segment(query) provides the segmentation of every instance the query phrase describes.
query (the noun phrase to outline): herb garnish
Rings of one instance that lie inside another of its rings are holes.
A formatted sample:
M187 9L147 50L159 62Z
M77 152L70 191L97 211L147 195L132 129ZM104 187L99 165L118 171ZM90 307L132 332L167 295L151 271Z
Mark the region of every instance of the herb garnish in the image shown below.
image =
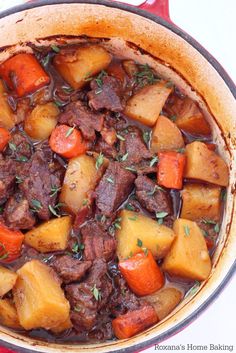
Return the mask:
M128 217L129 220L136 221L138 219L138 215L134 215L133 217Z
M125 141L125 139L122 135L118 134L116 134L116 136L119 140L124 141Z
M143 64L145 65L139 65L139 67L140 71L135 73L134 76L136 83L141 87L142 87L147 84L153 84L159 80L157 77L156 78L152 69L148 64Z
M85 246L84 245L84 244L75 243L72 248L72 252L74 253L78 253L79 251L83 250Z
M27 162L28 160L28 158L24 156L19 156L21 157L17 157L16 160L16 161L21 162Z
M83 199L82 204L82 206L84 206L88 205L89 201L88 199Z
M186 296L192 295L196 293L199 288L201 284L199 281L195 281L195 283L193 287L188 291Z
M219 233L220 229L219 225L217 222L216 225L215 224L214 229L215 233Z
M75 306L73 310L77 312L80 312L82 310L77 306Z
M143 132L143 140L144 140L146 144L148 144L150 140L150 131L147 131Z
M176 115L172 115L169 119L174 122L176 121L177 117Z
M94 284L93 288L91 289L91 293L92 292L94 297L97 301L101 300L101 296L102 297L100 292L98 288L97 289L96 284Z
M124 168L129 171L134 172L136 173L137 171L134 167L130 166Z
M155 165L158 161L158 157L156 156L154 156L150 162L150 167L154 166L154 163Z
M205 224L215 225L217 223L215 221L206 219L202 219L202 221L201 222Z
M107 177L106 179L109 183L114 184L114 181L111 177Z
M125 155L121 156L120 161L123 162L127 160L129 152L128 154L128 151Z
M137 246L141 248L142 248L143 244L143 243L141 239L137 239Z
M51 213L57 217L60 217L60 214L57 213L60 211L60 207L64 206L64 203L59 203L57 204L53 207L54 206L50 205L48 207Z
M186 236L190 236L190 229L188 225L184 225L184 231Z
M62 87L62 89L65 93L69 93L73 92L73 88L71 87Z
M135 210L134 206L129 203L125 205L125 208L128 210L134 211Z
M7 259L9 254L8 253L6 250L6 248L4 244L0 242L0 260L2 260Z
M15 152L17 149L17 147L15 143L9 142L8 145L12 152Z
M51 187L51 192L50 197L53 197L57 195L57 194L61 189L61 187L58 187L54 185L54 186Z
M50 54L47 55L43 58L41 62L42 62L42 64L44 67L48 65L50 58Z
M33 206L33 208L31 210L34 212L39 212L40 210L41 208L42 210L42 205L40 201L36 199L33 199L32 198L31 203Z
M101 167L104 161L104 156L101 152L96 159L96 164L95 165L97 170Z
M67 131L65 137L68 138L73 132L75 128L75 125L72 126L74 127L70 127Z
M114 224L113 224L116 229L121 229L121 227L120 223L122 218L120 217L119 217L115 219Z
M220 198L222 201L226 201L227 194L226 189L222 189L221 191Z
M53 45L52 43L51 48L54 52L59 53L60 52L60 48L58 46L54 44Z
M181 154L185 153L185 148L180 148L176 150L178 153L183 153Z
M57 100L54 100L54 104L58 107L60 107L64 106L65 103L62 102Z
M163 220L168 214L168 212L163 212L165 211L161 212L156 212L156 217L158 221L159 224L163 224Z
M16 183L19 184L23 182L23 179L19 176L16 175L15 179L16 177Z
M149 196L153 196L157 190L160 190L164 192L166 191L161 187L159 185L155 185L155 186L152 191L148 191L145 193Z

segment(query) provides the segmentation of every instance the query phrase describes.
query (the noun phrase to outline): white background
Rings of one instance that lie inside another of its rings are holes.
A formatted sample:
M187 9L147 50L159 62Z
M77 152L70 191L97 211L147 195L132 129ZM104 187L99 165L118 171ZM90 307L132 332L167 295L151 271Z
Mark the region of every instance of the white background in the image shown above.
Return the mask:
M170 6L170 14L172 21L196 39L220 62L236 83L236 0L169 0ZM188 343L205 345L214 344L235 344L234 351L236 351L236 334L235 330L236 324L236 282L235 275L228 286L208 309L194 322L183 331L162 343L165 345L189 344ZM21 3L21 0L0 0L0 11L16 4ZM140 4L143 0L126 0L132 4ZM154 348L150 348L144 352L154 352ZM166 349L164 352L173 352ZM215 350L213 352L220 352Z

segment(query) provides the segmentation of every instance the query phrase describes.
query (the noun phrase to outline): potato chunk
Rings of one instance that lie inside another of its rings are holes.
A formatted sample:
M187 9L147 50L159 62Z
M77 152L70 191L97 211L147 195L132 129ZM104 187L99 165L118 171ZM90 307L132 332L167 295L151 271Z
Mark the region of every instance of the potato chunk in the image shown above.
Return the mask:
M31 260L25 264L17 271L18 277L15 287L13 289L13 293L19 319L21 325L27 330L38 328L52 329L63 323L68 319L70 307L69 303L65 298L64 293L60 286L60 284L53 270L46 265L37 260Z
M167 82L162 81L154 84L143 87L128 100L124 113L129 117L151 127L154 126L161 111L169 95L172 91L172 88L167 86Z
M160 115L157 120L156 124L152 132L151 147L152 152L156 153L161 151L170 150L175 150L184 147L184 141L181 133L177 126L171 120L164 116Z
M222 186L227 186L229 181L229 174L228 167L224 160L218 155L213 151L209 150L209 148L204 143L197 141L191 143L186 146L186 153L187 161L185 171L185 177L187 178L196 179Z
M161 320L165 317L179 304L183 297L183 293L178 289L174 287L165 287L152 294L142 298L144 299L144 300L149 302L154 308L156 312L159 319L160 320Z
M57 219L52 219L37 226L31 230L26 233L25 236L24 242L38 251L44 253L55 251L65 250L67 246L69 236L71 228L71 217L67 216L56 218Z
M181 218L183 218L195 221L203 219L207 219L215 221L218 221L220 217L220 197L221 189L220 187L201 184L186 184L181 192L182 200L183 200L181 214Z
M0 324L14 329L18 329L22 328L19 321L15 305L11 299L0 299Z
M58 334L56 333L60 333L72 327L73 326L71 322L69 315L67 319L65 322L61 323L57 326L52 328L51 330L52 332Z
M89 192L95 188L99 174L99 172L96 168L95 158L86 155L82 155L75 158L70 159L65 176L60 196L60 202L64 203L66 209L75 214L84 206L84 204L88 205L89 201Z
M54 103L48 103L41 105L37 105L27 117L26 117L24 125L24 129L27 134L32 138L36 140L43 140L48 138L55 127L57 123L57 117L60 111L59 110Z
M121 229L117 229L116 236L118 242L117 249L117 254L120 260L126 258L132 254L135 254L140 251L140 247L146 248L150 250L155 258L158 259L163 258L167 253L175 237L174 232L169 228L163 225L158 224L155 220L141 214L126 210L122 210L120 214L121 220L121 224L120 222Z
M15 283L17 278L17 274L14 272L2 266L0 266L0 297L1 297L11 290L13 287Z
M5 88L2 80L0 80L0 127L2 127L9 130L13 128L15 125L16 121L16 117L10 107L7 101L7 97Z
M210 273L211 269L211 261L208 252L205 240L200 229L196 223L189 220L182 219L178 218L174 223L174 231L177 236L169 252L165 258L162 269L170 274L199 281L207 279Z
M91 46L78 47L80 48L65 50L61 50L55 57L53 63L55 67L64 79L66 81L75 89L78 89L82 87L87 83L86 78L90 77L97 74L102 70L106 69L110 63L112 58L110 54L102 47L98 45L89 45Z
M173 97L173 104L171 108L171 113L177 116L176 125L182 130L191 134L198 135L211 135L211 130L209 125L205 119L203 115L196 102L194 102L191 98L187 97L182 99L178 97Z

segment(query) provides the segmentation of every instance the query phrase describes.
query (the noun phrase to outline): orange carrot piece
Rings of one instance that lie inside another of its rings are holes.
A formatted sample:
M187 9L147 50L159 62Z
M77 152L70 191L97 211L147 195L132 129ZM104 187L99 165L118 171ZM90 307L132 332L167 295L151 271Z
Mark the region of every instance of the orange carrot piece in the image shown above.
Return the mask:
M14 260L20 256L21 249L22 243L24 239L24 234L19 231L15 231L11 230L4 225L4 224L0 223L0 262L10 262Z
M0 152L4 150L5 147L9 141L11 137L10 133L5 129L0 127Z
M6 82L10 89L15 90L18 96L21 97L28 94L33 92L42 87L50 83L50 78L41 66L37 60L34 55L26 53L21 53L12 57L4 62L0 66L0 75Z
M86 144L83 140L81 133L76 129L70 127L66 125L59 125L53 130L51 135L50 137L49 144L52 150L57 153L66 158L72 158L80 155L85 153L86 151Z
M180 189L182 188L183 178L183 174L186 161L186 157L184 154L178 153L174 151L170 151L166 152L159 152L158 155L159 162L158 165L157 178L158 184L159 184L168 188Z
M164 284L164 277L155 260L151 252L147 250L147 253L141 252L136 254L130 258L126 260L119 262L119 268L123 276L127 282L132 291L136 294L140 296L144 296L152 293L156 291L161 288Z
M131 337L138 333L143 331L149 327L153 325L159 321L157 314L153 307L151 305L147 305L137 310L127 312L127 313L118 317L112 321L112 325L115 336L119 339L123 339Z

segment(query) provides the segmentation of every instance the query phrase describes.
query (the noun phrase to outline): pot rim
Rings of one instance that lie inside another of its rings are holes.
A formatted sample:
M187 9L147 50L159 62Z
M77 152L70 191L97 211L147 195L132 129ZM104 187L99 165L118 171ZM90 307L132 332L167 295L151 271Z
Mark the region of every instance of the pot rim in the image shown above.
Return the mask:
M187 42L199 52L211 65L218 73L221 77L231 92L234 98L236 98L236 85L222 66L207 50L192 37L184 31L179 28L174 24L170 23L158 16L131 5L108 0L36 0L36 2L25 3L11 8L0 13L0 19L16 13L34 8L51 5L66 4L85 4L100 5L108 7L115 8L141 16L165 27L179 36ZM215 290L211 294L204 303L191 313L188 317L165 332L147 341L125 348L117 350L116 353L130 353L142 350L164 341L185 328L189 324L195 320L220 294L232 278L236 270L236 259L229 269L223 280ZM17 350L19 352L31 353L35 351L30 349L20 348L17 346L0 340L0 343L9 348Z

